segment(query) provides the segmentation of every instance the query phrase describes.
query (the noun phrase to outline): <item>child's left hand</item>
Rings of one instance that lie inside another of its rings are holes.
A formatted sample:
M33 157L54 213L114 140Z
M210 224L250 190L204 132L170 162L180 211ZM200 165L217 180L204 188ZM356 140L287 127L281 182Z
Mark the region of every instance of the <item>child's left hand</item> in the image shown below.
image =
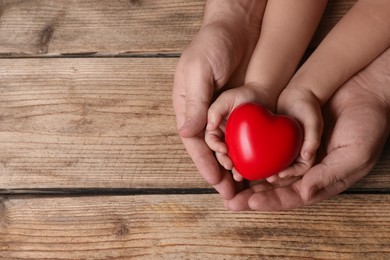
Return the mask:
M277 110L278 114L285 114L296 118L302 125L304 132L304 139L300 153L298 157L290 167L276 175L267 178L267 181L275 183L275 182L279 182L283 179L284 181L291 177L301 176L313 166L316 159L316 153L319 146L320 146L323 129L323 121L321 111L321 105L319 101L312 92L303 88L299 88L300 86L289 85L285 90L283 90L279 97L277 105Z

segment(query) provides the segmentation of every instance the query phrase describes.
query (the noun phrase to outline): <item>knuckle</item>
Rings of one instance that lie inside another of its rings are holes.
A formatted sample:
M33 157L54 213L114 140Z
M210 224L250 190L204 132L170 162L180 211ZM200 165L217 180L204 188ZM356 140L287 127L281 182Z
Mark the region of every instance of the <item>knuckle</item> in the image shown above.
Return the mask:
M359 168L359 169L370 168L373 166L376 160L375 159L374 153L369 148L364 146L361 146L355 149L356 153L355 152L356 157L356 161L361 165Z
M322 182L328 184L325 186L327 186L337 183L339 180L339 178L335 172L329 172L323 177L327 178Z

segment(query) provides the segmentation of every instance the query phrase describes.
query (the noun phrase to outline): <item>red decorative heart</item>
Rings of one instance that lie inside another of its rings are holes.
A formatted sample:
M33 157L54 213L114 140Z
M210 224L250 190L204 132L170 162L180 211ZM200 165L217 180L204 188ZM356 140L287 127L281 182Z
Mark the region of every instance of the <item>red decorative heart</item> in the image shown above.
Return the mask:
M298 155L303 141L303 132L299 123L291 117L283 115L276 115L271 112L259 104L251 103L239 105L230 115L227 122L225 134L225 139L228 150L228 154L233 163L235 169L245 178L249 180L256 180L266 178L272 175L276 174L285 169L293 162Z

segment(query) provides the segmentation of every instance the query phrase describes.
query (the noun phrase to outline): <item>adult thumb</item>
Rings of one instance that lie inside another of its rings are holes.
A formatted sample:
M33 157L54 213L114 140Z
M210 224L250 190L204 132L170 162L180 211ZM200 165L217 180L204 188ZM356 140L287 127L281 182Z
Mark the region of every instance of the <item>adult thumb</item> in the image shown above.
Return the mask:
M188 72L184 74L184 81L185 95L184 99L185 103L185 119L183 125L179 129L179 135L184 138L192 137L195 136L205 129L207 121L207 115L214 91L214 82L212 74L210 71L206 70L201 66L192 66L192 70L187 70Z
M360 154L360 150L352 146L350 147L339 147L330 152L320 163L316 165L307 172L302 179L301 196L305 201L311 201L313 202L321 200L337 194L345 190L369 172L372 167L373 163L365 164L364 161L368 161L367 158L363 158Z

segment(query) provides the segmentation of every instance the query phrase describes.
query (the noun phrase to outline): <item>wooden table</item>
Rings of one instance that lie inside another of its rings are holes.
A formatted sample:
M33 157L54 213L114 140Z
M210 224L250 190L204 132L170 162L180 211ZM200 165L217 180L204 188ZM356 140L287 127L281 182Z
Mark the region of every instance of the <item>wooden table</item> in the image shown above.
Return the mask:
M199 175L176 133L175 118L171 103L171 91L175 66L182 51L199 29L204 7L204 0L156 0L100 1L0 0L0 259L153 259L263 259L267 258L376 259L390 259L390 144L387 145L380 161L372 173L343 194L313 206L287 212L268 213L250 212L231 213L222 207L219 196ZM355 1L334 1L330 3L312 46L317 43Z

